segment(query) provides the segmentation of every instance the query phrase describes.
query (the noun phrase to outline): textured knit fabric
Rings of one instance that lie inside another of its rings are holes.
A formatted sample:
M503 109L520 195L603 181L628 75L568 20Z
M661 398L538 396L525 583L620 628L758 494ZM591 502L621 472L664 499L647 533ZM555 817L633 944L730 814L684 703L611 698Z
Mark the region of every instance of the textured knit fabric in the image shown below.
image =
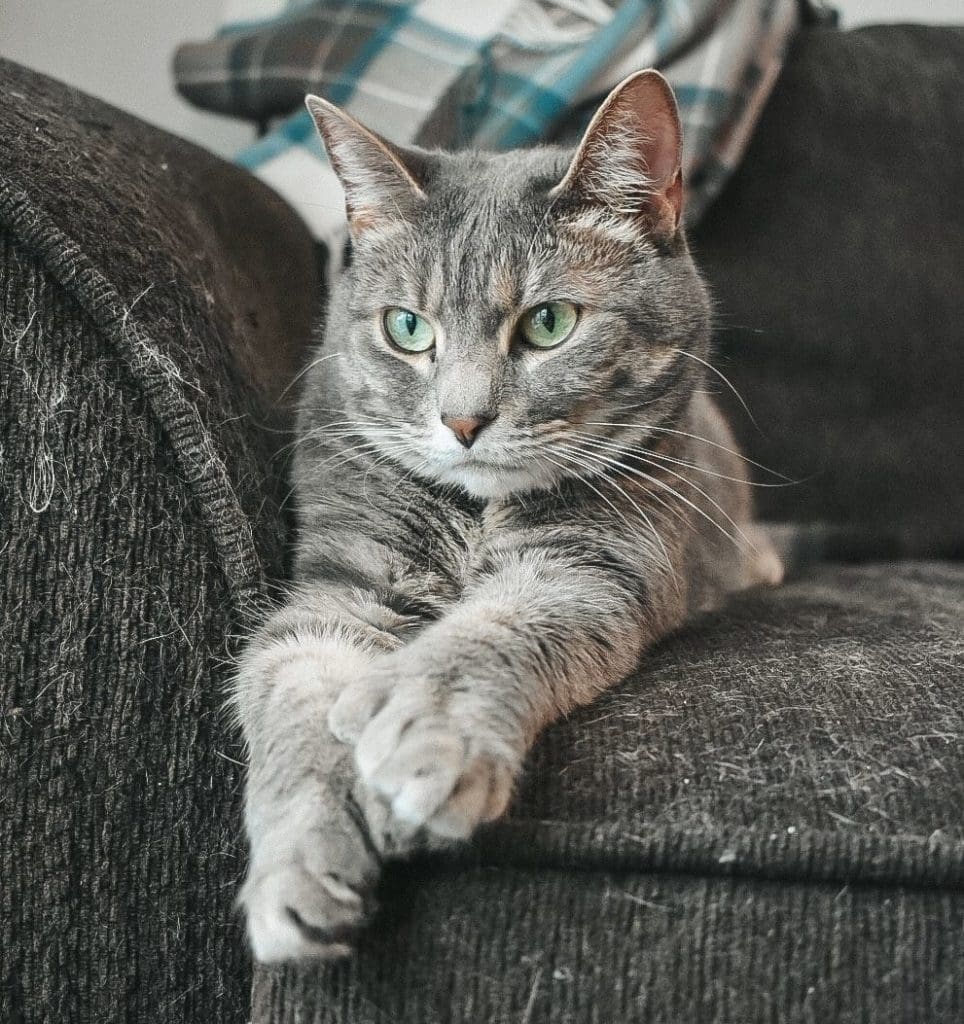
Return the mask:
M850 556L904 554L964 555L964 350L961 333L964 316L964 196L961 186L964 121L960 86L964 55L964 29L890 25L845 33L814 30L799 36L739 171L697 231L693 246L718 299L718 366L732 379L755 417L758 429L722 382L714 384L746 449L762 463L802 482L800 486L759 490L758 505L767 517L823 523L837 552Z
M265 577L282 571L279 486L270 461L285 421L272 410L308 334L312 293L312 244L288 209L250 177L109 107L6 62L0 62L0 541L0 1016L3 1022L243 1021L249 1004L250 965L232 903L243 868L239 809L242 750L223 710L230 652L266 596Z
M904 562L859 568L827 567L778 591L747 594L663 644L632 678L542 737L508 821L491 827L461 859L398 869L383 890L384 911L364 938L357 960L347 965L257 972L254 1021L308 1024L447 1024L524 1021L528 1024L802 1024L828 1020L838 1024L953 1024L964 1017L964 636L964 566Z
M173 67L179 90L189 100L210 109L264 121L273 116L292 115L237 159L282 193L333 252L340 252L343 229L343 196L303 102L306 91L320 92L396 143L417 143L428 147L502 149L539 142L570 115L583 127L604 95L628 74L648 66L660 67L675 88L684 128L683 176L688 190L688 215L694 219L737 164L778 71L786 42L796 27L798 0L677 0L673 3L632 0L494 0L482 3L399 0L341 0L312 3L290 0L279 16L275 0L243 3L249 20L260 9L266 20L228 27L213 42L181 46Z

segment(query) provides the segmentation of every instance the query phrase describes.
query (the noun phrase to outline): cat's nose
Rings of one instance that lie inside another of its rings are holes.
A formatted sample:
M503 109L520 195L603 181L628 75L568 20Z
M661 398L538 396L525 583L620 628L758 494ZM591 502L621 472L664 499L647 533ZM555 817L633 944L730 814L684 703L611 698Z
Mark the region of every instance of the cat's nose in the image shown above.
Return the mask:
M496 416L481 414L469 416L452 416L442 413L441 418L442 422L453 432L460 443L466 448L471 448L479 433L486 425L494 420Z

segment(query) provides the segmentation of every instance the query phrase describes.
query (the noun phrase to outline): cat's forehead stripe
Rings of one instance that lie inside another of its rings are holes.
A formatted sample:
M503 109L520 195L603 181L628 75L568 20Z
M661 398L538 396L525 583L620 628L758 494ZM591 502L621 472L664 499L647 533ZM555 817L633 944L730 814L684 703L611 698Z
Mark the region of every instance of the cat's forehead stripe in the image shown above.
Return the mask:
M427 310L435 310L440 308L443 302L445 293L445 278L441 262L436 259L428 260L423 279L423 308Z
M494 267L490 278L488 295L492 305L507 311L515 308L519 300L520 291L517 278L505 261L499 261Z

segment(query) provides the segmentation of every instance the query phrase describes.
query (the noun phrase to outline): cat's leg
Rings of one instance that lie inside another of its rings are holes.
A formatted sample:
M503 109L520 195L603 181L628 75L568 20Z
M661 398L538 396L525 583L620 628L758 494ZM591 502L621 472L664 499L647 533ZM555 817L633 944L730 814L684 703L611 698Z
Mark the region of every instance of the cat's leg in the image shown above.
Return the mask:
M249 937L255 957L268 962L308 956L337 956L348 952L348 941L371 913L371 891L379 875L381 852L369 837L366 815L355 799L365 802L366 793L355 794L356 774L350 749L331 736L326 715L345 686L368 673L379 654L401 643L395 634L371 622L392 613L369 604L356 592L349 597L322 585L306 588L271 618L247 646L237 673L236 705L250 752L244 817L250 846L249 872L239 900L246 910Z
M467 837L477 825L504 811L528 749L544 726L614 684L634 667L642 650L682 620L682 599L669 574L652 570L652 560L641 558L638 537L607 537L597 552L579 529L568 546L556 533L551 544L530 543L492 555L490 570L468 589L462 601L403 648L382 659L341 694L330 716L344 738L355 741L355 759L362 780L390 806L395 827L419 828L443 838ZM345 721L356 722L354 736L345 731Z

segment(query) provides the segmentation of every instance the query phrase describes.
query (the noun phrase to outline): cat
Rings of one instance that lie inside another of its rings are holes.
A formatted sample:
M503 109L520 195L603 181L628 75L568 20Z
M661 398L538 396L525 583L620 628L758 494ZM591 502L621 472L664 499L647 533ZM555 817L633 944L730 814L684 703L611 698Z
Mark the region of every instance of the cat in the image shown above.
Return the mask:
M681 127L673 92L651 69L628 77L606 98L574 152L551 146L503 154L430 152L395 146L321 98L306 100L344 192L353 256L333 292L321 349L305 374L292 472L298 524L294 577L287 599L246 646L237 675L236 704L250 753L245 812L251 864L241 895L253 954L263 962L344 955L372 911L371 895L383 858L461 840L505 811L528 750L543 728L625 677L654 642L733 591L781 579L780 559L751 522L750 499L735 441L703 386L710 338L710 304L682 230Z

